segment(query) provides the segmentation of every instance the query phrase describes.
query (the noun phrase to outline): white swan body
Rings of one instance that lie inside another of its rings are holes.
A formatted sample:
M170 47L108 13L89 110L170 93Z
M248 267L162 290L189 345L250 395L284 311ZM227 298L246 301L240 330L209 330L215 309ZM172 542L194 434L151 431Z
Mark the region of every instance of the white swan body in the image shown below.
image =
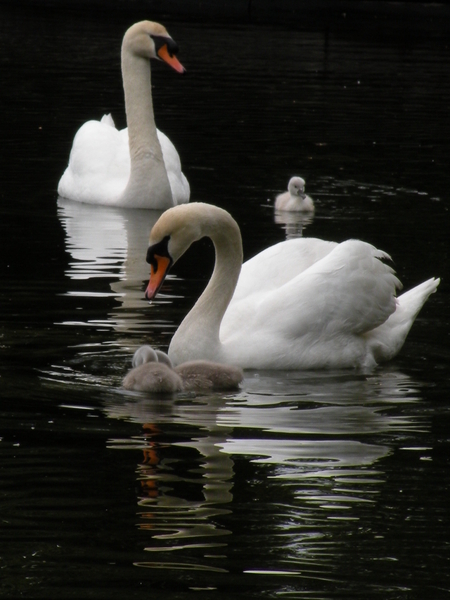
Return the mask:
M436 290L440 280L430 279L399 297L395 297L396 289L402 287L392 269L380 259L388 258L387 254L362 241L351 240L338 244L315 239L296 238L271 246L244 264L241 272L242 246L238 225L226 211L208 204L193 203L168 210L158 219L151 232L147 260L151 266L151 275L145 296L150 299L156 295L170 266L187 250L191 243L205 236L212 238L217 253L214 272L204 292L176 331L169 348L169 356L174 364L201 358L256 369L372 368L376 363L391 359L399 351L416 316L429 295Z
M276 210L285 211L308 212L314 211L314 205L313 201L309 196L305 194L305 179L295 176L289 180L287 192L277 195L274 206Z
M169 138L156 129L153 110L150 69L150 58L161 58L179 72L185 71L176 58L177 46L162 25L144 20L130 27L125 34L122 46L122 71L128 128L118 131L111 116L106 114L100 121L92 120L84 124L75 135L68 166L59 182L58 191L60 196L81 202L133 208L143 208L163 210L172 206L189 201L190 191L188 181L182 172L179 155Z
M133 368L125 377L123 381L123 387L130 390L160 393L172 393L182 391L192 391L196 392L207 391L237 389L243 378L243 373L241 369L233 366L215 363L205 360L189 361L173 368L170 358L164 353L158 350L154 350L151 346L146 345L141 347L135 352L132 362Z

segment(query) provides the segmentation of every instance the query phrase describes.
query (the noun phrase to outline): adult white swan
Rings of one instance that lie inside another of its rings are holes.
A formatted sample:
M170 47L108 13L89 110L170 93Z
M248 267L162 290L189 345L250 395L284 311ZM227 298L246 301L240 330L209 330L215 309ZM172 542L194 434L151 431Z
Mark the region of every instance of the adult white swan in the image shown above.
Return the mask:
M238 226L229 213L217 207L199 202L172 208L164 213L152 228L147 257L152 269L146 296L149 300L157 294L171 265L186 251L193 242L207 235L215 245L216 260L213 274L205 290L173 336L169 349L169 357L175 365L187 360L204 359L238 365L242 368L287 369L373 367L376 363L390 359L398 353L415 318L429 295L436 290L440 280L430 279L397 298L394 293L401 285L394 272L382 259L389 258L387 254L362 241L350 240L339 244L315 239L296 238L282 242L268 248L242 265L242 242Z
M65 198L88 203L134 208L143 208L163 210L175 205L189 201L190 191L188 181L182 172L179 156L172 142L162 133L156 129L153 110L150 69L150 59L162 59L177 71L183 73L184 69L176 57L178 47L163 26L155 22L144 21L135 24L126 31L122 46L122 71L128 129L117 130L110 115L105 115L100 121L92 120L85 123L76 134L70 155L69 164L58 185L58 194Z

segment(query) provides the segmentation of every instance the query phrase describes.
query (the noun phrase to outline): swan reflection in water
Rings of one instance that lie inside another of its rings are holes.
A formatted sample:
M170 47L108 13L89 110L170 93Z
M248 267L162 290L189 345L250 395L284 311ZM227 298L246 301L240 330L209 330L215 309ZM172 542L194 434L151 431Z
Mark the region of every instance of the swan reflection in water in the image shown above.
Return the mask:
M302 236L306 227L314 222L314 213L312 212L307 213L303 212L284 211L274 210L274 221L277 225L281 225L282 229L285 231L286 239L290 239Z
M144 283L148 278L148 266L145 260L145 250L148 244L149 232L163 211L118 208L93 205L64 199L60 197L58 201L58 216L66 234L66 248L72 259L69 263L66 276L73 281L90 280L87 289L77 283L76 288L68 291L66 295L88 297L114 297L120 305L110 313L107 320L100 325L123 333L125 337L122 341L125 346L129 342L128 333L135 331L142 332L149 336L149 322L148 305L145 301L143 291ZM110 279L107 289L104 284L99 286L97 279ZM88 324L98 326L98 322Z
M217 560L238 543L242 544L243 531L236 531L232 525L242 508L233 496L233 487L242 496L250 478L257 487L259 478L264 491L254 504L244 507L249 519L256 519L255 510L271 516L260 529L270 536L269 547L280 545L278 554L272 552L271 567L309 578L337 575L338 566L332 562L342 553L343 536L339 534L352 526L374 503L384 484L383 460L397 447L399 441L427 428L428 422L407 409L420 401L418 388L410 378L394 370L383 370L369 377L358 376L354 373L270 372L247 372L241 393L229 396L211 395L200 397L173 396L165 399L126 392L111 394L103 401L106 417L142 424L142 434L131 438L109 440L108 446L115 451L131 448L141 450L143 458L137 468L139 487L139 528L150 535L146 549L153 556L136 562L141 567L183 569L188 562L192 570L221 570L226 562ZM252 563L256 568L263 567L263 556L256 551ZM235 473L235 460L248 464ZM328 539L326 557L323 553L323 538ZM283 498L275 507L273 498ZM246 483L240 479L245 471ZM276 541L281 532L283 540Z

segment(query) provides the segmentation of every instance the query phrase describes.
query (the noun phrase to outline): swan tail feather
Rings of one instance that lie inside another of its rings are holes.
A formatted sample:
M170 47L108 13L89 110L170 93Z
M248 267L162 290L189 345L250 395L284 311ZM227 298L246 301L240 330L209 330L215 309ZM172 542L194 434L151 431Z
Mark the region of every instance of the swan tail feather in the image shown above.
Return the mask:
M103 115L103 116L100 121L102 123L110 126L115 128L115 124L113 119L111 113Z
M391 359L399 352L403 345L411 327L421 309L431 294L435 292L440 282L439 278L432 278L408 291L400 295L397 299L397 304L395 312L381 325L367 334L369 338L369 346L373 357L377 363L386 361Z

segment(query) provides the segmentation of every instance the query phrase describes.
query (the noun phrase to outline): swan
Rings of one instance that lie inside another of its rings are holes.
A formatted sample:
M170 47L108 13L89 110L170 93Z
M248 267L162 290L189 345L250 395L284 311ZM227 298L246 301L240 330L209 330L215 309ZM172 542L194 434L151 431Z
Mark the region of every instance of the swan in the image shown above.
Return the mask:
M162 25L147 20L132 25L125 34L122 46L122 72L128 129L117 130L111 115L104 115L102 119L87 121L76 133L70 155L68 166L59 182L58 192L61 197L87 203L122 207L164 210L172 206L189 201L190 191L188 182L181 170L180 158L174 146L167 136L156 129L153 110L150 69L150 59L161 59L182 74L185 70L176 57L177 45Z
M314 204L312 199L305 194L305 179L295 176L288 181L288 190L276 197L274 208L281 211L287 211L310 212L314 211Z
M182 391L208 391L237 389L243 378L243 373L241 369L230 365L220 364L205 360L188 361L174 368L170 359L163 351L153 349L150 345L144 345L135 351L132 361L133 369L126 375L123 381L123 388L130 390L163 393L172 393Z
M204 359L258 369L373 368L376 364L393 358L400 350L415 318L430 294L436 290L440 280L432 278L396 298L396 290L402 287L392 268L382 261L390 258L386 253L363 241L353 240L337 243L311 238L297 238L284 241L269 247L242 265L242 242L239 227L229 213L220 208L204 203L193 203L172 208L162 214L151 230L147 258L151 268L150 280L145 293L149 301L156 296L170 267L182 256L193 242L207 236L214 242L216 257L214 270L208 285L192 309L184 319L171 340L168 354L174 365L195 359Z

